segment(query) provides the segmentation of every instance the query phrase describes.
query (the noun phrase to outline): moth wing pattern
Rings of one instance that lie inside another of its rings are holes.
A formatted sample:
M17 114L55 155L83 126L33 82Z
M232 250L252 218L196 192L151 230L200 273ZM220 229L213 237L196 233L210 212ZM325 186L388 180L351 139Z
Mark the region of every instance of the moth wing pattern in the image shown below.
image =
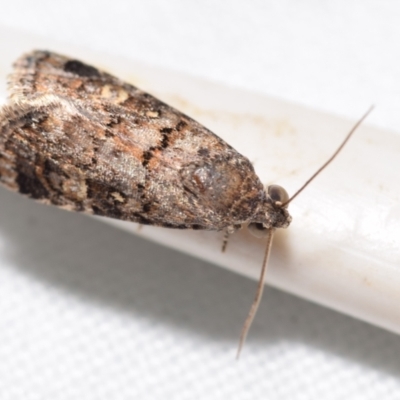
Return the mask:
M264 189L249 161L216 135L194 120L143 91L87 64L47 51L34 51L16 60L9 84L9 102L0 112L0 182L9 188L43 202L68 209L147 224L175 228L219 230L253 220L265 200Z

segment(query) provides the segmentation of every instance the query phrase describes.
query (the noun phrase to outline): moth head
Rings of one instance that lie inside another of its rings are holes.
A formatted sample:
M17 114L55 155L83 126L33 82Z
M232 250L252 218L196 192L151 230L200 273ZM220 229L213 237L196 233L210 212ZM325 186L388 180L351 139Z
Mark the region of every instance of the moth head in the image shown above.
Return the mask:
M288 227L292 219L287 210L289 200L289 196L286 190L282 187L278 185L269 185L266 189L266 197L265 206L263 209L263 222L251 222L248 226L249 231L256 237L263 238L267 236L270 229L279 228L284 228Z

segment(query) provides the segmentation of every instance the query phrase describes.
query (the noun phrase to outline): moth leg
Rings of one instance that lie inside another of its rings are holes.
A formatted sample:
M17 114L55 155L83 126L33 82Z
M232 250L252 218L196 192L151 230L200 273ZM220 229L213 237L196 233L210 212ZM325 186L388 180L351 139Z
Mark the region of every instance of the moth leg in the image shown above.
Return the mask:
M143 226L143 224L139 224L137 228L137 232L140 232L142 230Z
M228 243L230 235L234 233L238 230L242 228L242 225L234 225L227 227L224 233L224 236L222 246L222 252L224 253L226 250Z
M223 239L222 248L222 252L223 254L226 250L228 243L230 235L230 233L228 229L226 230L225 230Z

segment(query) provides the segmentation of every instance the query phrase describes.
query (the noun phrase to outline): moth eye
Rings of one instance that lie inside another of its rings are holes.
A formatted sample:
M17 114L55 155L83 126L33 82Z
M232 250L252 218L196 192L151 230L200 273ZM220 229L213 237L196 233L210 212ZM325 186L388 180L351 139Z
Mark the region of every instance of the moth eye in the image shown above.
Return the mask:
M274 203L278 202L282 204L288 201L289 200L289 196L288 194L284 188L278 185L269 185L267 189L268 196L270 199L272 203Z
M256 237L258 238L262 238L266 237L269 230L270 229L265 228L262 223L250 223L248 226L248 228L251 234Z

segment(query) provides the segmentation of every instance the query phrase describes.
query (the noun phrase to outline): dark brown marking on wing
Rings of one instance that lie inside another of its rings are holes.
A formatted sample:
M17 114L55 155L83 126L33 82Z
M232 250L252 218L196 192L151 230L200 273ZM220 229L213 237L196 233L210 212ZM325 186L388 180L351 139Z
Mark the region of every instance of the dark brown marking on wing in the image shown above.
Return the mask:
M116 188L111 187L95 181L88 179L86 180L87 190L87 198L91 200L91 206L94 214L104 216L112 216L112 218L123 219L124 211L123 206L126 202L125 196Z
M142 209L144 213L147 213L151 211L153 207L151 203L144 203Z
M81 61L75 60L70 60L65 63L64 67L64 71L67 72L75 74L81 77L99 77L100 75L99 71L95 68L86 64L82 63Z
M180 120L178 124L176 126L176 130L179 131L180 131L188 125L187 122L183 121L185 120Z
M167 134L163 134L162 138L161 145L160 144L161 149L166 149L168 147L169 143L169 136Z
M199 156L207 158L208 156L209 158L210 153L209 149L205 148L200 148L197 153L198 153Z
M169 127L165 127L161 129L160 132L164 134L170 134L173 130L174 129Z
M149 150L145 151L143 154L143 159L142 163L143 167L146 167L149 163L153 156L153 151L157 148L155 147L150 147Z
M119 116L114 114L110 114L110 117L109 122L106 123L106 125L110 128L114 127L115 126L119 126L117 125L121 124L122 118Z
M16 179L19 189L21 193L29 196L35 199L44 199L49 197L49 193L43 185L42 183L33 171L29 173L24 171L25 168L20 164L19 167L19 172Z
M60 166L52 159L49 158L44 161L42 173L47 182L51 189L60 194L62 194L63 190L62 186L62 182L66 177L66 175Z

